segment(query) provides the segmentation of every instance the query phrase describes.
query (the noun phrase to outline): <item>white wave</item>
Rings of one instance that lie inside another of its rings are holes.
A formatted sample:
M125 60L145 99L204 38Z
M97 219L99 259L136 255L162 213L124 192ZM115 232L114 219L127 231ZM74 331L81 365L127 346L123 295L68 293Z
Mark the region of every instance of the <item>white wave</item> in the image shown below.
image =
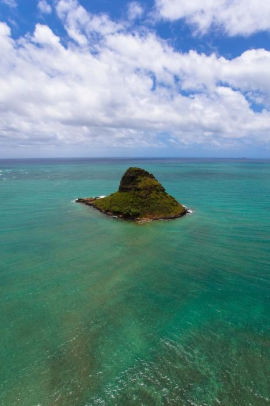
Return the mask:
M187 210L187 214L193 214L193 210L188 208L187 206L183 205L182 206Z

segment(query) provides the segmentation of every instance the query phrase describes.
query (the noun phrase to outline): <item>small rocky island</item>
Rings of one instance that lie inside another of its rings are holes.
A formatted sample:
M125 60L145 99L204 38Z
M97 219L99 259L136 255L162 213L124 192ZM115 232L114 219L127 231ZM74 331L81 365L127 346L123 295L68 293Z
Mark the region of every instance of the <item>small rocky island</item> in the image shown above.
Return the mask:
M118 191L106 197L103 196L91 198L79 198L75 201L81 203L91 206L108 215L119 217L124 219L142 222L161 219L172 219L180 217L186 214L188 210L165 191L164 187L160 184L152 174L142 169L134 167L130 167L124 174L121 180Z

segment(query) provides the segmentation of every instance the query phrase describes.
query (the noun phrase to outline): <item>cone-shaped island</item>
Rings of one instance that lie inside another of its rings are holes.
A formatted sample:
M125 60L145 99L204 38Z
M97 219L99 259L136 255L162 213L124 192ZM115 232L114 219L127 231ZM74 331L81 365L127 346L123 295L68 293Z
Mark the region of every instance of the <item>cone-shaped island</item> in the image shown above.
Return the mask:
M166 192L164 188L151 173L139 168L131 167L126 171L121 180L118 191L106 197L84 198L79 198L75 201L91 206L108 215L141 222L162 219L171 219L181 217L187 213L187 209L179 203L171 196Z

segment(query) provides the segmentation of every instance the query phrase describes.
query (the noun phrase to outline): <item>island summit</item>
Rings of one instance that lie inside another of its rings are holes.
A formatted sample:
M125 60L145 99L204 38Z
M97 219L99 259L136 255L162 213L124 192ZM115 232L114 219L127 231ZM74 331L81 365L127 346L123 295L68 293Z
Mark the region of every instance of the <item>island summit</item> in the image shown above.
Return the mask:
M163 219L172 219L180 217L186 214L189 211L175 199L167 193L165 189L157 180L154 175L142 169L134 167L130 167L124 174L121 180L118 191L106 197L103 196L90 198L79 198L75 201L81 203L91 206L108 215L122 218L128 220L132 220L140 222Z

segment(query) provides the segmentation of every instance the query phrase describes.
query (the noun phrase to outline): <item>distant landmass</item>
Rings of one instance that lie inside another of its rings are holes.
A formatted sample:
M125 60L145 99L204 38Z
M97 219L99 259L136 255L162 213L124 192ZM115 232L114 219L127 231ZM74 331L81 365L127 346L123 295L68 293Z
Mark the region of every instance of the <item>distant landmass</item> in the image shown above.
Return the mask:
M131 167L123 174L118 191L106 197L104 196L85 198L78 198L76 201L93 207L110 216L116 216L125 219L141 222L162 219L172 219L180 217L184 215L188 212L187 208L182 205L174 198L167 193L165 189L152 174L143 169L135 167Z

